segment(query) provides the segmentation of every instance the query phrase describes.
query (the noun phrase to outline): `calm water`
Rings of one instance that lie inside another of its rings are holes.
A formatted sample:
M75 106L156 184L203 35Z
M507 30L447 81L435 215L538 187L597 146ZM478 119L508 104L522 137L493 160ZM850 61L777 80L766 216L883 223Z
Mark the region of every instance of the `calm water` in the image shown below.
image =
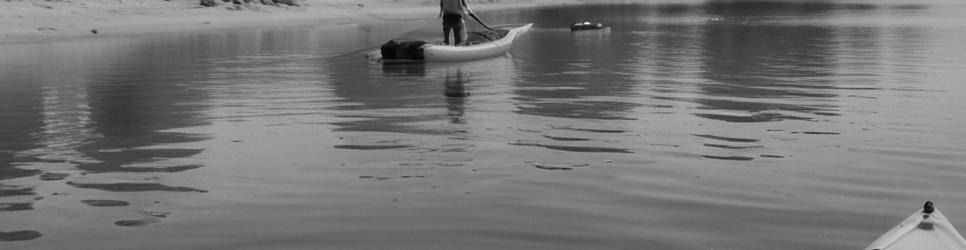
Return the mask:
M536 28L518 40L510 56L459 64L398 65L368 62L362 55L394 36L436 37L436 20L318 28L304 27L118 37L32 44L0 44L0 232L0 248L175 249L179 248L484 249L860 249L928 200L934 200L957 227L966 228L966 83L966 17L966 6L955 4L784 4L606 5L523 10L483 15L491 23L536 22ZM610 30L570 33L568 22L584 18L611 24Z

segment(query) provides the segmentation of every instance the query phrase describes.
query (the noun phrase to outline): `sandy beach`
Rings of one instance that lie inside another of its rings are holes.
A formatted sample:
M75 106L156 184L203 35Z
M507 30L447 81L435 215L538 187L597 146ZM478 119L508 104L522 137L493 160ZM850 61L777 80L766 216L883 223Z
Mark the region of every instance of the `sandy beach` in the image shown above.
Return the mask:
M299 2L300 6L274 6L258 4L238 5L219 1L219 6L202 7L197 0L172 0L166 1L144 0L90 0L84 1L62 0L32 1L24 0L6 0L0 6L0 42L25 42L71 37L103 35L134 34L243 27L253 27L310 24L315 25L333 25L353 23L436 18L436 0L308 0ZM588 1L576 0L528 0L516 1L494 0L472 0L469 5L477 11L483 11L507 8L574 4Z

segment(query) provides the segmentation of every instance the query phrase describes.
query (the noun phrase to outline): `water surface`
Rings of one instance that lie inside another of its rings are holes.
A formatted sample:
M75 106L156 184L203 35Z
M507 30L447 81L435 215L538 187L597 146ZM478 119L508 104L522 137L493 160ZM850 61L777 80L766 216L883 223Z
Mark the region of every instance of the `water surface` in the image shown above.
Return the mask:
M394 37L437 38L436 21L318 27L289 27L86 39L34 44L0 44L0 248L170 248L535 249L861 249L927 200L934 200L957 227L966 228L966 165L966 120L962 64L966 66L966 27L961 4L736 3L691 5L599 5L519 10L482 15L490 23L536 22L534 30L518 40L509 56L456 64L385 64L366 61L364 53ZM611 25L603 31L572 32L566 27L574 20L593 20Z

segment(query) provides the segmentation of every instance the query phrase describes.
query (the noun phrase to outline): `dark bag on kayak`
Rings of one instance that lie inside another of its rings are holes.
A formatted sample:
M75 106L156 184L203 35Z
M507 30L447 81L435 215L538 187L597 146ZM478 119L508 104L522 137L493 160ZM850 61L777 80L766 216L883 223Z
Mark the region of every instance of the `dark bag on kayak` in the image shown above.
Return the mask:
M399 59L422 60L424 59L423 55L423 51L422 47L428 42L422 41L399 41L391 40L380 47L381 52L383 59Z

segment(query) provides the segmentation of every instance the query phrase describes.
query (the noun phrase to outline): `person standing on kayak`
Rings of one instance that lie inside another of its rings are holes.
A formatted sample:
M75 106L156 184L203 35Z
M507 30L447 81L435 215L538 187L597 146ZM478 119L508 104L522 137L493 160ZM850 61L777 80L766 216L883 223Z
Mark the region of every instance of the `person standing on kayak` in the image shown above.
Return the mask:
M489 26L483 23L468 6L465 0L440 0L440 11L439 16L442 20L444 35L444 44L449 44L449 32L453 30L454 46L459 46L463 45L464 39L467 38L466 26L463 18L465 14L472 17L482 25L488 29L493 30Z

